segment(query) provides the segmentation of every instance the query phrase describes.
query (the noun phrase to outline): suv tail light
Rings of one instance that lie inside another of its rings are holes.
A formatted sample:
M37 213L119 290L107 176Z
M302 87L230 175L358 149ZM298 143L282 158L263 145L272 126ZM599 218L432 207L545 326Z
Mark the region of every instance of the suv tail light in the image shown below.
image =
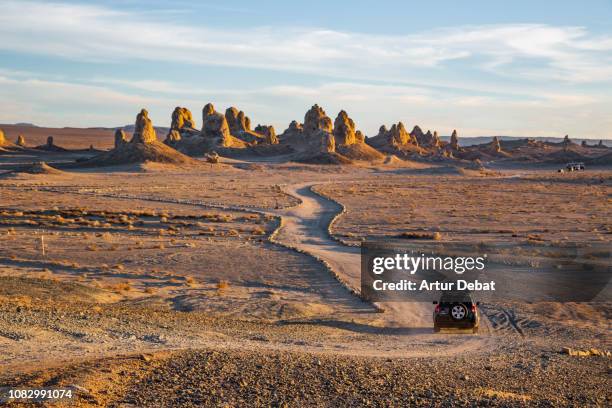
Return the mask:
M476 313L476 306L477 305L473 304L472 303L471 308L472 313Z
M435 308L435 313L438 314L440 310L440 306L438 303Z

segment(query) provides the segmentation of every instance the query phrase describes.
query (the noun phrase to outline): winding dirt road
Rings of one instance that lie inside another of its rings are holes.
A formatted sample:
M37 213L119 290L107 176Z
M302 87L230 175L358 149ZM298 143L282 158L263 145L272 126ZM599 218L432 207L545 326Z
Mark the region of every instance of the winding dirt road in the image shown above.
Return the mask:
M285 192L298 198L302 201L300 205L274 212L284 218L284 224L277 237L280 242L294 247L326 261L344 284L356 292L360 293L360 277L361 269L360 248L345 246L329 237L328 230L329 223L342 209L339 205L316 194L311 191L312 183L302 183L284 187ZM424 303L387 302L379 304L385 311L383 318L386 327L425 328L432 328L432 306Z

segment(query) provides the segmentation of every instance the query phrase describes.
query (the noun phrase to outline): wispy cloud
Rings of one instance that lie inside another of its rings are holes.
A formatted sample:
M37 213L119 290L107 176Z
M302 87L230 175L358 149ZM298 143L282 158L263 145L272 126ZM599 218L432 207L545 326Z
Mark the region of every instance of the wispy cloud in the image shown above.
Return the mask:
M58 56L84 61L169 60L193 64L237 66L313 73L350 78L390 77L397 79L405 77L405 69L445 68L458 61L474 61L478 68L500 75L516 75L541 80L544 76L558 80L578 82L610 81L612 74L612 36L592 36L586 29L579 27L559 27L537 24L514 24L434 29L424 33L409 35L379 35L314 28L266 27L230 28L210 28L165 22L132 13L99 6L7 0L3 2L0 23L1 49Z

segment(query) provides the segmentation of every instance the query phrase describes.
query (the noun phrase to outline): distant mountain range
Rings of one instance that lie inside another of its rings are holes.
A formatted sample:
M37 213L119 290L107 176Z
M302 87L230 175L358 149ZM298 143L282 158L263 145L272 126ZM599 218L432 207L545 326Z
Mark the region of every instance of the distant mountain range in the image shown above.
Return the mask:
M563 141L564 137L530 137L522 136L524 137L516 136L497 136L500 141L510 141L523 140L527 138L545 142L558 143ZM469 146L487 143L491 142L493 136L461 137L460 135L459 140L460 145ZM570 136L570 140L579 144L584 140L590 145L597 144L600 139L591 139L575 138ZM602 139L604 144L609 147L612 147L612 140L608 139ZM441 136L441 140L446 141L450 141L450 136Z

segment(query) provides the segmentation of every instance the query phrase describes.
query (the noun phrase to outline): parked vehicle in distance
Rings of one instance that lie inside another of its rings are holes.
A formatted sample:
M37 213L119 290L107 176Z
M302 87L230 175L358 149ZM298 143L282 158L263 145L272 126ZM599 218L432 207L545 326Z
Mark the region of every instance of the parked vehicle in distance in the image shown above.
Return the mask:
M434 327L434 331L438 332L442 329L469 329L474 333L478 333L480 322L480 313L478 309L479 302L475 302L468 291L450 291L442 293L439 302L433 302L436 306L433 313Z
M585 168L585 166L583 162L571 162L566 165L566 169L571 172L571 171L575 171L584 170Z

